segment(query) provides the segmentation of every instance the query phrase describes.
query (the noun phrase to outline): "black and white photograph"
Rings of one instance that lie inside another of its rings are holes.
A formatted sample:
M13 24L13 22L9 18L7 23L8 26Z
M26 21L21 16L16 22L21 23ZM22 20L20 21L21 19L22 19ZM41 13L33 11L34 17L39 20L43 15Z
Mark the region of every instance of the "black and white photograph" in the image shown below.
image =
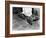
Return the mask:
M25 7L21 8L23 7L13 7L13 20L12 24L13 22L12 27L13 29L11 30L20 30L18 31L25 30L36 30L34 29L38 30L40 26L40 20L39 22L40 18L40 9L39 8L35 8Z
M23 5L11 4L10 7L10 12L11 16L10 14L11 18L10 16L11 20L10 18L11 22L10 24L12 25L10 27L12 28L10 28L12 32L13 30L14 34L16 32L17 33L21 32L19 33L24 32L25 33L30 32L28 33L32 32L30 33L40 32L41 31L42 33L42 15L41 17L42 13L42 6L38 6L28 5Z

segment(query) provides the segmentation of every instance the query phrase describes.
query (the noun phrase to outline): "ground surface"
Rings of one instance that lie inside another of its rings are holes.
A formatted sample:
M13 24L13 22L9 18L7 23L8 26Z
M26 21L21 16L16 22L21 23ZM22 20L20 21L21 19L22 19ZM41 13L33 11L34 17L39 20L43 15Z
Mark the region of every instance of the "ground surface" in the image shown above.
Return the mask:
M40 24L39 26L39 20L32 23L34 24L30 25L27 21L22 19L18 17L14 14L13 19L13 30L33 30L37 29L35 30L39 29Z

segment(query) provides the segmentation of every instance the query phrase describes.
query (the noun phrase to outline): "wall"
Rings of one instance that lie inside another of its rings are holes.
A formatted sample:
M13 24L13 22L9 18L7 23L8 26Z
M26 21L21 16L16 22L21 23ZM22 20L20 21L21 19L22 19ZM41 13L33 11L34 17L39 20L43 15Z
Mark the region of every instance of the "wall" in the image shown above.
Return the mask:
M4 38L5 35L5 0L0 0L0 38ZM46 38L46 35L40 35L40 36L25 36L25 37L16 37L16 38ZM46 3L45 0L16 0L16 1L28 1L28 2L31 2L32 1L32 2L43 2ZM45 26L45 29L46 29L46 26ZM13 38L12 36L11 38ZM46 15L45 16L46 17ZM14 0L15 1L15 0ZM45 5L46 6L46 5ZM46 14L46 13L45 14ZM46 19L46 18L45 18ZM46 20L45 21L46 21ZM46 32L46 31L45 32ZM46 33L45 33L46 34ZM15 38L15 37L14 38Z

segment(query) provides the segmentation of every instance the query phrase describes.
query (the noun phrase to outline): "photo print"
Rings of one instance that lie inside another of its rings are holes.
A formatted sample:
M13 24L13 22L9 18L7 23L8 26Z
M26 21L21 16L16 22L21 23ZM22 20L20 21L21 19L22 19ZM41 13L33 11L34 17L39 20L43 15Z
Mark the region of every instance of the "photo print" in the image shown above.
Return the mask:
M40 18L39 15L40 17L40 9L39 8L35 8L25 7L21 8L23 7L13 7L13 24L12 28L14 29L11 30L20 30L18 31L25 30L33 30L37 29L35 30L39 29L40 25L40 20L39 22Z

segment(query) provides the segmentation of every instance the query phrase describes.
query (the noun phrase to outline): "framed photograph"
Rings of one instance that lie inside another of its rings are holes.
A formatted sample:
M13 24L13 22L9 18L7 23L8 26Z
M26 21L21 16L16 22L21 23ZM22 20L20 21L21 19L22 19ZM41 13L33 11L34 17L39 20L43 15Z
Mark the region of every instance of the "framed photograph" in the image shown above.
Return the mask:
M5 17L6 17L5 21L6 19L5 24L6 24L5 27L6 27L5 30L5 36L8 37L15 37L22 36L26 36L39 35L44 35L45 33L45 28L44 30L45 26L45 11L44 13L45 10L44 3L39 3L31 2L27 2L13 1L6 1L5 4Z

